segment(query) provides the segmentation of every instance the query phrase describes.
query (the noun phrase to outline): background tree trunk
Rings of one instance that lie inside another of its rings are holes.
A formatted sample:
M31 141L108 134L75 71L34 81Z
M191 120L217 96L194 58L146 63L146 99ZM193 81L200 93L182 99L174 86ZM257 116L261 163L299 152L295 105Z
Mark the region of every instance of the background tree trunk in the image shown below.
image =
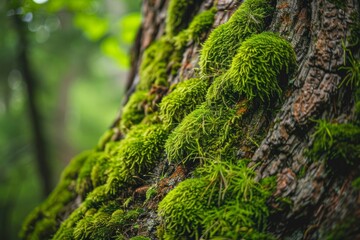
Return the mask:
M310 159L306 152L313 144L316 124L315 119L326 119L331 122L346 123L354 120L354 108L355 100L354 89L345 85L339 86L346 73L338 69L345 64L343 44L353 35L352 26L358 21L359 1L355 0L340 1L320 0L279 0L272 2L275 7L275 12L270 18L266 30L278 33L290 42L295 51L298 68L285 91L281 102L262 107L247 115L241 121L244 135L251 137L264 136L257 145L245 138L237 146L241 155L252 159L250 166L256 165L257 178L261 179L270 176L275 176L277 180L276 192L272 195L278 198L288 199L291 204L275 214L270 214L268 231L279 239L337 239L336 234L329 235L329 232L341 233L340 239L360 239L360 191L350 184L359 176L359 164L344 173L331 170L324 156L316 161ZM190 176L193 169L174 165L163 167L168 163L162 163L149 173L151 177L140 183L127 186L127 194L135 199L144 199L145 193L153 183L166 185L168 189L157 195L158 199L147 206L145 212L135 221L138 225L137 234L156 238L156 226L159 222L156 214L157 204L172 187L161 180L164 173L160 169L166 169L165 179L177 183ZM144 51L155 41L164 35L167 10L170 0L143 0L143 22L135 44L127 97L131 96L140 80L139 69ZM168 72L168 83L172 84L199 76L197 72L201 43L191 40L187 45L182 57L180 69L175 74ZM243 1L227 0L205 0L197 2L187 15L193 16L215 5L217 9L212 29L227 21L235 10L241 5ZM118 127L119 118L112 127L114 132L109 139L121 139L123 135ZM80 204L83 198L79 197L68 206L70 210L61 218L65 220L70 212ZM353 49L353 56L358 56L360 50ZM202 41L206 39L209 32L201 36ZM281 207L270 202L272 208ZM157 95L166 94L167 90ZM136 231L132 228L133 236Z

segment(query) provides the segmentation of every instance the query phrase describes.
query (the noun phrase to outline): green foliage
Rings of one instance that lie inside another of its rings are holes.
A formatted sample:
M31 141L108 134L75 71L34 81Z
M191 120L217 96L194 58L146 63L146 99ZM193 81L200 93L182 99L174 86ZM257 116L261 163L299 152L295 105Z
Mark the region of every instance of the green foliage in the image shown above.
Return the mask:
M318 124L316 127L316 131L313 136L314 142L309 152L309 156L313 159L320 159L323 155L327 159L329 164L333 166L334 170L338 170L343 166L347 165L352 166L357 164L360 158L360 127L350 123L344 124L330 123L324 120L317 120Z
M205 97L208 86L208 80L194 78L196 79L191 79L181 82L176 85L174 90L168 95L163 98L160 104L160 114L162 119L165 124L169 126L174 124L178 124L185 116L194 110L200 104L205 101Z
M271 96L280 95L282 91L281 86L286 86L285 79L280 79L293 73L296 65L296 60L294 51L288 42L274 33L264 32L260 34L254 35L243 42L233 60L230 68L226 73L221 76L217 77L208 92L207 97L208 101L214 101L219 99L229 104L237 101L243 97L250 100L256 97L261 99L262 101L269 100Z
M192 7L193 9L195 2L198 0L171 0L168 7L166 18L166 29L165 27L166 33L170 36L174 36L183 28L187 26L183 23L186 23L186 18L187 14Z
M346 49L345 48L345 53L347 53L347 63L346 65L339 68L340 70L344 70L346 74L346 75L340 84L341 87L344 83L346 86L350 86L354 88L359 88L360 86L360 60L357 59L353 57L352 52Z
M193 41L200 42L200 38L202 34L208 32L208 31L212 26L214 21L214 17L216 12L216 8L212 8L210 9L205 11L195 16L188 28L182 31L176 36L174 38L174 43L177 49L180 49L184 47L189 42L193 40Z
M168 39L162 36L162 38L152 43L144 52L141 63L139 73L140 77L140 81L136 88L139 90L144 90L148 91L153 83L154 84L164 86L168 85L167 79L168 75L167 67L174 53L174 48L173 43Z
M262 32L264 30L266 17L270 15L273 11L268 1L264 0L245 0L232 16L228 22L218 27L213 31L205 42L200 54L200 68L202 73L208 75L219 75L229 68L233 58L236 54L239 47L245 39L254 34Z
M204 104L203 104L185 117L181 122L171 133L166 141L165 148L169 161L182 161L184 162L190 159L202 159L207 157L212 154L212 151L215 151L229 142L237 127L236 121L240 116L237 115L235 110L224 107L219 107L218 109L214 109Z
M139 124L133 128L121 142L120 141L119 151L113 158L114 160L112 164L111 172L107 181L107 188L109 192L116 192L126 183L132 180L132 177L143 173L150 170L159 159L160 161L165 141L168 134L163 125L157 124L150 125L144 124Z
M158 204L158 214L164 223L165 232L163 238L166 240L188 238L192 237L198 239L200 235L199 230L202 220L205 216L204 215L207 208L207 200L203 197L207 184L203 179L188 179L182 182L166 195L164 199Z
M146 98L147 92L148 91L144 91L138 90L133 93L129 99L127 103L123 108L122 113L122 117L121 121L120 126L121 131L126 132L124 133L128 132L131 127L141 122L145 115L144 111L143 104Z

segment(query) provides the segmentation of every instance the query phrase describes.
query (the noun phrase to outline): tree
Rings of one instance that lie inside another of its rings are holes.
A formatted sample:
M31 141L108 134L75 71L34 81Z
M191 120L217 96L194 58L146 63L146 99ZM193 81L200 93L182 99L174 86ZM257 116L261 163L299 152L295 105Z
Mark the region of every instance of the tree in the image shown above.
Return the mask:
M60 182L49 198L29 215L23 226L22 237L26 239L111 239L277 239L355 239L359 237L359 161L360 157L359 96L359 3L355 1L274 1L256 0L234 1L157 0L143 2L143 22L133 49L129 89L121 115L99 141L97 148L83 153L74 158L63 173Z

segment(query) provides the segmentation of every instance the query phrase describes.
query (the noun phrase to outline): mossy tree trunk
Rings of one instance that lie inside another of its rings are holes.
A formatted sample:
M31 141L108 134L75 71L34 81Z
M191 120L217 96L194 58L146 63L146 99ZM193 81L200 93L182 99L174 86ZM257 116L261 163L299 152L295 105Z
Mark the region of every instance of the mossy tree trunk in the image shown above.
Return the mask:
M191 1L171 0L143 0L143 22L134 47L128 92L121 115L100 142L98 148L88 155L75 159L73 168L69 167L53 197L65 191L69 197L58 202L51 197L28 218L23 229L23 237L44 236L59 239L90 239L117 237L122 240L137 236L170 239L209 239L219 235L227 239L267 239L273 237L279 239L360 239L360 204L359 177L360 139L359 120L360 76L359 47L360 37L359 0L319 0L315 1L285 0L272 1L252 0L241 1L229 0L195 0ZM243 220L235 221L227 233L221 228L227 221L226 217L207 217L220 209L230 212L232 205L226 205L233 200L248 210L251 204L257 208L248 216L250 222ZM215 170L207 166L222 160L232 158L224 164L224 171L235 177L221 176L219 182L219 197L216 204L204 195L217 178L210 179ZM252 195L242 192L231 185L238 173L243 172L255 179ZM246 69L245 61L255 61L259 55L250 55L257 49L261 51L260 60L267 63L265 72L255 65L255 75L248 75L236 69ZM204 216L186 204L181 207L190 213L173 214L179 210L177 200L187 194L197 200L193 205L209 214ZM297 68L292 72L291 52L286 50L290 44L295 53ZM254 21L255 27L250 24L242 28L243 15ZM230 200L224 189L239 195L239 191L243 197ZM271 191L263 179L275 179ZM59 208L46 219L46 214L54 205ZM218 124L207 128L207 117ZM172 95L181 98L180 103L171 103ZM201 119L196 132L193 127L197 116ZM274 49L272 53L263 46L261 40ZM248 158L245 166L233 163ZM178 191L171 191L179 183L184 181ZM228 39L238 35L237 39L230 45ZM213 59L207 57L212 51L216 51ZM221 226L215 231L209 223ZM214 30L224 23L228 24L220 30ZM248 84L252 79L260 79L259 82ZM263 30L280 35L263 34ZM223 37L216 39L216 31ZM220 42L213 45L209 39ZM221 63L216 54L224 58ZM213 20L208 24L208 15Z

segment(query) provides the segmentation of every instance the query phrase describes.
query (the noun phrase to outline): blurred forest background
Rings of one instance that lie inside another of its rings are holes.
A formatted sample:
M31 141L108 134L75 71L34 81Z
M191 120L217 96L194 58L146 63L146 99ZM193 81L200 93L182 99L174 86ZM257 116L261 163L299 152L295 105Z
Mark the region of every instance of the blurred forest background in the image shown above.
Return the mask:
M117 115L126 83L126 75L129 64L128 54L141 21L140 12L141 0L17 0L2 0L0 4L0 233L1 239L16 239L23 220L29 212L43 200L56 183L62 170L73 156L85 149L92 148Z

